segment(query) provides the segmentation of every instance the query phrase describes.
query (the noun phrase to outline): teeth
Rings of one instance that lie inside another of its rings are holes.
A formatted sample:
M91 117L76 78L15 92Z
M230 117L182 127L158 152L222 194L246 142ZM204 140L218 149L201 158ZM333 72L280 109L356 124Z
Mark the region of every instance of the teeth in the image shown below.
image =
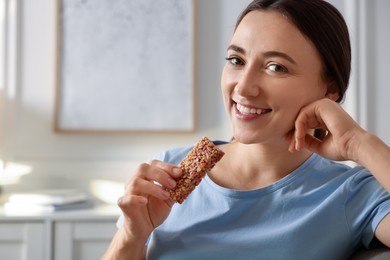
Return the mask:
M260 114L258 115L266 113L270 111L270 109L261 109L249 108L239 104L236 104L237 110L241 112L239 113L246 114Z

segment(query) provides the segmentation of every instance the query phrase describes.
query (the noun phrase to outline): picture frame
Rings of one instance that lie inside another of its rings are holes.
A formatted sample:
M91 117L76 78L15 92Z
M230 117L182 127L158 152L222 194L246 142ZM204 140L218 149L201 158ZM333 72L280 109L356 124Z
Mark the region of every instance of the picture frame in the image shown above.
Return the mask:
M191 132L195 129L194 52L194 0L166 0L162 1L144 0L119 1L101 0L57 0L58 12L57 47L57 67L54 130L61 133L123 133L146 132Z

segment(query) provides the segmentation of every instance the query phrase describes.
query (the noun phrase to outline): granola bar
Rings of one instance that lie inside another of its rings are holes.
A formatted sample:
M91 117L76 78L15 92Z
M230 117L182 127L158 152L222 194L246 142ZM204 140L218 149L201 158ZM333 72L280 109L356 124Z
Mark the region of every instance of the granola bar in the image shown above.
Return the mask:
M201 181L208 171L210 171L215 165L223 156L225 153L215 146L207 137L203 137L179 164L178 167L182 169L183 175L176 179L177 184L175 188L171 190L167 189L169 191L171 199L181 204L187 197L195 188Z

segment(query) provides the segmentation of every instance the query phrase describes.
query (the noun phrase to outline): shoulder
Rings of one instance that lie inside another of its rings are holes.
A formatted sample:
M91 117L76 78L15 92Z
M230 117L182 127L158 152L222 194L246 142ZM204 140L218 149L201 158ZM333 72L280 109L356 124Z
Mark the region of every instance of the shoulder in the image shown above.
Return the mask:
M363 167L358 165L348 165L344 163L334 162L321 157L320 156L314 167L318 167L319 174L324 181L324 184L329 190L340 191L344 198L347 207L352 207L348 210L355 213L351 215L362 215L365 209L369 215L374 209L384 202L389 201L390 196L371 173L370 171Z
M363 189L376 189L379 185L376 180L369 171L362 167L357 165L329 160L318 155L314 154L302 168L298 169L299 176L303 178L300 180L306 184L304 185L318 185L323 188L327 188L329 192L337 190L347 194L352 194Z
M304 175L305 178L312 178L317 181L321 179L324 181L329 181L333 179L337 179L340 181L344 180L354 175L358 170L354 167L345 163L333 161L325 158L317 154L313 154L310 158L308 158L306 162L299 167L296 171Z

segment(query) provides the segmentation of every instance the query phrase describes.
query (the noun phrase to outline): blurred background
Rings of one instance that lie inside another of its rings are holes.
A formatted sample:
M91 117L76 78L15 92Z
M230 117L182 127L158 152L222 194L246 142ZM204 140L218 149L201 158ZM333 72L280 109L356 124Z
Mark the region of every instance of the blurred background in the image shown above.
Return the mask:
M49 189L71 189L75 191L71 197L60 197L68 201L81 199L75 195L85 194L94 201L105 203L113 207L94 209L90 211L68 211L64 213L43 213L35 216L24 206L18 216L4 212L0 205L0 255L6 259L97 259L103 253L115 231L115 222L120 213L114 204L123 191L123 185L138 164L147 161L156 154L168 148L195 143L202 135L214 140L230 140L230 128L225 113L220 93L220 76L225 60L225 52L234 28L236 18L250 0L192 0L194 10L193 17L193 73L194 130L182 132L143 132L121 133L61 132L55 131L57 77L60 40L57 36L60 29L58 7L63 0L0 0L0 186L2 191L1 200L5 202L10 194ZM352 73L349 89L343 107L364 127L380 137L390 145L390 91L388 75L390 56L390 0L330 0L342 12L349 26L353 53ZM93 0L65 0L69 2L86 3Z

